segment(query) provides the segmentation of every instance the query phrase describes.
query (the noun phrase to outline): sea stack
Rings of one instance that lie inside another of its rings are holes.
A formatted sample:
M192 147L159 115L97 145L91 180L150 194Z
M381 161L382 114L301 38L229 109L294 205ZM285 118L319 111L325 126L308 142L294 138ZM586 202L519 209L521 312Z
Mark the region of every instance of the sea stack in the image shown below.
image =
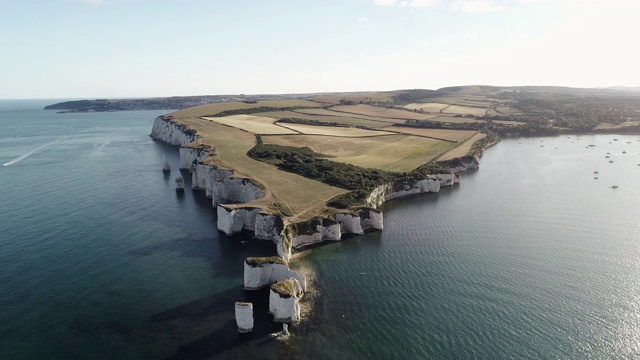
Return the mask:
M247 333L252 331L254 326L253 315L253 307L252 303L248 302L235 302L235 315L239 333Z
M162 170L165 174L166 173L170 172L170 165L167 159L163 156L163 161L164 161Z
M300 319L300 307L299 300L303 295L303 288L299 281L294 278L289 278L274 284L270 287L269 311L274 317L274 322L288 323L297 324Z
M178 176L180 177L175 178L175 181L176 191L181 192L185 191L184 190L184 180L182 176Z

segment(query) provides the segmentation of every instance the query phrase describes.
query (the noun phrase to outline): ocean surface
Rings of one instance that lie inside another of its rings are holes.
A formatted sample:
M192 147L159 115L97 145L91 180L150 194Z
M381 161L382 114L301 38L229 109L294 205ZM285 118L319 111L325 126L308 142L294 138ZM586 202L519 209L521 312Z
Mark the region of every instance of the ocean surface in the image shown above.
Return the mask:
M0 196L0 359L205 359L209 358L416 359L595 359L640 358L640 136L610 135L508 139L485 151L480 170L462 175L461 185L432 194L384 204L385 230L318 247L300 254L293 265L310 275L312 288L303 301L304 320L286 341L276 340L270 335L278 330L265 312L265 293L246 293L242 288L242 262L246 256L274 254L275 250L270 242L253 240L248 236L227 237L216 232L216 214L202 192L175 193L173 179L179 175L177 148L152 141L148 135L155 117L168 111L62 114L41 109L56 100L0 101L0 165ZM232 302L249 299L256 303L256 329L252 336L237 335ZM173 164L170 176L161 172L163 155Z

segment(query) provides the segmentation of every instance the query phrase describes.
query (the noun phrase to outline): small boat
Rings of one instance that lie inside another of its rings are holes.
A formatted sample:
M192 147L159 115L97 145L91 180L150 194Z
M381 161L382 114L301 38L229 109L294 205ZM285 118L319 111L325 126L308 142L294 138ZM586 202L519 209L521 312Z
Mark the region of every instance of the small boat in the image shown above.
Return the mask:
M611 188L613 189L617 189L618 187L618 185L612 185Z
M594 176L594 179L598 179L597 175L595 178Z
M609 163L613 163L614 161L613 160L609 160Z
M600 173L599 172L598 168L592 173L596 174Z
M608 155L606 155L605 158L610 158L610 156Z
M613 141L617 141L619 140L614 138Z
M626 154L628 152L624 151L623 150L622 154Z

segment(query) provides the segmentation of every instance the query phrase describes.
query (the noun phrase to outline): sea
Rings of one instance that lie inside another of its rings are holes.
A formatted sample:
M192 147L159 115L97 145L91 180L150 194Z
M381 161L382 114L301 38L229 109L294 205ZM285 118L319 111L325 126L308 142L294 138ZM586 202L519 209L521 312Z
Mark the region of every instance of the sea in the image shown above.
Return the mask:
M310 290L302 301L303 317L287 339L275 337L281 326L270 322L265 291L255 293L242 290L244 257L276 254L273 244L244 234L227 238L216 230L216 211L203 193L190 191L190 174L178 171L178 149L149 138L154 117L170 111L150 111L60 114L42 108L59 100L0 100L0 165L0 219L0 359L599 359L640 358L640 135L591 135L506 139L485 151L479 170L462 174L461 183L440 192L384 203L385 229L319 246L297 254L291 265L309 276ZM254 301L256 325L253 334L239 336L234 318L234 301ZM175 192L174 178L183 175L188 189L182 194ZM162 174L163 157L173 166L170 174Z

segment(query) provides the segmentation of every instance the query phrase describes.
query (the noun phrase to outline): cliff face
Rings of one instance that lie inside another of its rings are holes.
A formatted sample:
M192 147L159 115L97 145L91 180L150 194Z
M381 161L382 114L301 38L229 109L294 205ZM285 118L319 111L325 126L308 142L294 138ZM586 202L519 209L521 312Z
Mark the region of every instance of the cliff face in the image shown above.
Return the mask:
M218 183L223 180L229 178L234 175L232 171L218 168L214 166L198 163L192 171L192 190L204 190L207 197L212 198L213 206L224 203L221 199L215 197L215 188Z
M259 265L255 264L250 264L250 261L245 261L244 268L244 288L247 290L255 290L263 288L277 282L292 278L296 279L300 285L302 290L306 292L306 280L305 276L301 274L289 269L287 265L278 263L268 263Z
M289 278L273 285L270 290L269 305L269 311L274 317L274 322L290 322L293 324L297 324L300 319L300 307L299 300L303 294L302 286L300 284L295 278ZM279 285L289 288L286 292L279 290Z
M271 214L258 213L256 216L256 220L254 232L255 239L270 240L276 244L276 248L278 255L288 261L291 257L291 240L286 233L284 224L281 217Z
M174 145L184 146L194 141L196 138L195 134L185 127L185 126L177 124L168 118L160 116L155 119L152 129L151 136L154 139L161 140L169 144Z
M210 156L209 152L203 149L192 148L186 147L180 147L179 153L180 155L180 161L179 168L182 170L188 170L192 172L195 170L196 165L206 159Z
M425 193L436 193L440 191L441 187L446 186L452 186L459 183L460 179L459 174L452 172L450 173L442 173L429 175L424 179L410 183L385 184L377 187L371 192L366 200L366 204L376 209L386 201L407 196Z
M448 170L456 173L470 170L474 170L479 168L479 163L477 158L471 155L444 161L441 161L440 164ZM493 145L493 143L490 143L489 146Z
M237 204L246 203L265 196L264 192L256 185L247 179L226 177L218 181L215 181L213 188L213 205L224 204Z
M336 221L326 218L312 218L312 219L299 223L293 225L290 230L292 238L292 246L295 250L300 248L325 241L337 241L341 240L341 230L340 226Z
M218 230L223 232L227 235L230 236L245 230L253 231L255 228L256 216L260 209L249 207L236 209L232 209L222 206L218 206L217 209L218 220L217 224Z

